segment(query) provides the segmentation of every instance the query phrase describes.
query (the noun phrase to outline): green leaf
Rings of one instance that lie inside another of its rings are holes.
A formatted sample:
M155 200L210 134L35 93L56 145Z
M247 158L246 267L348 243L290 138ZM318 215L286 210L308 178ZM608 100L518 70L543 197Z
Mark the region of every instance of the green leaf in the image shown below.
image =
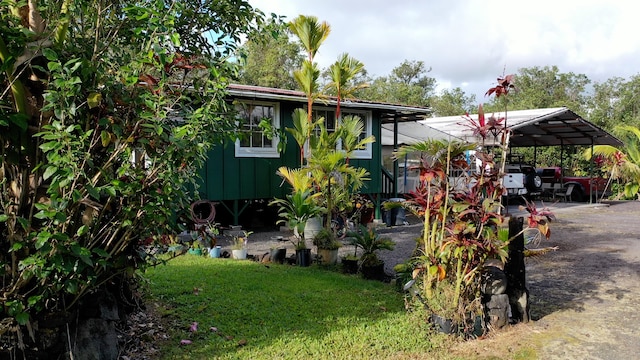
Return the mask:
M100 200L100 195L98 189L97 189L93 186L89 184L86 184L85 187L87 191L92 198L96 200Z
M61 143L58 141L48 141L50 142L46 142L40 145L40 149L44 152L47 152L57 148L59 148L61 147Z
M51 233L50 233L46 231L41 231L37 236L35 246L36 250L41 248L48 242L51 237Z
M105 258L109 258L110 256L110 254L103 249L99 248L94 248L92 251L99 256Z
M13 252L21 249L25 245L21 242L17 242L13 244L9 250L9 252Z
M50 61L54 61L58 60L58 57L56 52L50 48L45 47L42 50L43 55Z
M50 72L55 72L55 71L60 69L62 66L60 63L56 62L49 62L47 65L48 68Z
M22 217L18 217L17 219L18 223L22 226L23 230L28 230L30 226L30 224L28 220Z
M114 187L112 186L106 186L102 188L109 196L114 197L116 196L116 191Z
M77 281L73 280L68 280L65 284L65 288L68 293L73 294L77 293L78 289Z
M109 144L111 139L111 135L108 131L104 130L103 130L100 135L101 135L101 142L103 147L107 147Z
M66 221L67 217L63 212L56 212L54 218L54 219L60 223L64 223Z
M26 325L29 321L29 314L25 312L21 312L15 315L15 317L16 321L21 325Z
M30 296L27 300L28 306L31 307L35 306L42 298L42 295L37 295L33 296Z
M171 37L171 40L174 46L180 46L180 37L178 33L172 33L170 37Z
M43 175L43 179L46 180L52 176L57 172L57 168L53 166L48 166Z
M8 215L6 214L0 214L0 222L6 222L8 219Z
M77 236L81 236L87 233L89 229L90 228L86 225L84 225L79 228L78 229L76 233Z

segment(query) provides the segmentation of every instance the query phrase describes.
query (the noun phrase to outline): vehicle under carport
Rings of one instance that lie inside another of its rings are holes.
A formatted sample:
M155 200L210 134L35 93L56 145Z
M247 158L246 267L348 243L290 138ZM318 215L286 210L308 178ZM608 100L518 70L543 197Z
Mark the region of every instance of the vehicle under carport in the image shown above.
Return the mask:
M506 112L506 119L503 124L511 130L511 135L509 143L509 148L526 147L534 147L537 151L537 147L560 146L562 154L564 146L577 145L583 146L608 145L618 147L623 145L621 141L603 129L593 124L566 107L510 111ZM446 117L428 118L418 122L469 142L480 142L479 138L473 134L473 130L468 125L468 120L460 116L450 116ZM398 123L398 134L415 134L415 127L402 123ZM499 144L500 138L489 139L484 142L488 146ZM492 114L497 118L505 117L504 111ZM478 115L473 113L470 118L477 121ZM590 174L593 174L593 169L590 169ZM535 155L533 162L536 163Z

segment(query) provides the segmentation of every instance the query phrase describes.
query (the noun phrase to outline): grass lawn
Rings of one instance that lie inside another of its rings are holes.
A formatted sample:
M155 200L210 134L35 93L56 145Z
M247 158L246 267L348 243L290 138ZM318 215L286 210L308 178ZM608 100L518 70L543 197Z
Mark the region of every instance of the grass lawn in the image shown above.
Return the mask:
M150 301L161 303L160 311L170 325L171 339L162 345L162 359L415 359L452 358L447 352L448 344L455 342L453 338L431 332L422 317L405 311L403 296L391 285L325 270L316 266L305 268L286 265L268 265L252 262L227 259L213 259L185 254L171 261L167 265L148 270L144 275L149 281ZM198 329L195 333L188 330L193 322L198 322ZM191 340L191 345L181 345L181 340Z

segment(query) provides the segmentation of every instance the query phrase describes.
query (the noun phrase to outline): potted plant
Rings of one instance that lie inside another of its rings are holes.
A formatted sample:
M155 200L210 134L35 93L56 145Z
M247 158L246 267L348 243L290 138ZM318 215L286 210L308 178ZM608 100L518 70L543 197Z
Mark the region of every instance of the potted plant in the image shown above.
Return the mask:
M232 254L234 259L243 260L247 258L247 245L249 236L252 232L243 231L242 234L240 234L233 236Z
M381 236L374 227L369 229L365 226L360 224L358 231L350 231L347 235L351 244L358 248L362 249L360 269L361 268L364 277L368 279L383 280L385 276L384 267L384 261L379 258L378 253L381 250L393 250L396 244L390 238Z
M310 218L320 215L324 212L324 208L318 206L314 198L320 194L313 194L308 190L303 190L299 189L290 194L286 195L286 199L274 199L269 205L279 206L279 216L281 219L276 224L286 224L289 228L294 230L294 240L292 240L296 251L296 264L300 266L309 266L311 262L311 257L310 250L306 245L304 230L306 223Z
M313 240L313 244L317 247L317 251L319 259L322 264L329 265L336 264L338 257L338 249L342 246L341 242L337 240L335 233L331 230L327 230L325 227L316 234Z
M202 245L199 239L198 240L197 238L192 241L188 250L188 254L195 255L199 256L203 255L203 250Z

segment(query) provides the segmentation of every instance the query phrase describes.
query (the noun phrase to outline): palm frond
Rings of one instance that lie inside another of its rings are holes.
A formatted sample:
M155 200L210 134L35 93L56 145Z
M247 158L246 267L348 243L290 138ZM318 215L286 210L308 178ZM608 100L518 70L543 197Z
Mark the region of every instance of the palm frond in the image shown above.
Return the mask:
M536 249L525 249L523 253L525 257L534 258L539 257L559 249L560 248L556 246L554 247L548 247Z

